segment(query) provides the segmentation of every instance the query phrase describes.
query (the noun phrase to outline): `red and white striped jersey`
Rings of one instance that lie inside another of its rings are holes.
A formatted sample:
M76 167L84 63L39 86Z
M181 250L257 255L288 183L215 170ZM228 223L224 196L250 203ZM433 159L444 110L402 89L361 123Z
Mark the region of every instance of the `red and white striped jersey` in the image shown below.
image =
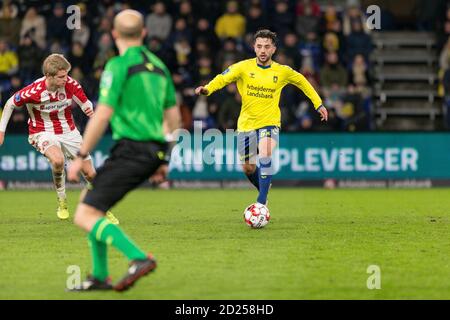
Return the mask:
M15 106L20 107L26 106L30 117L28 121L29 131L29 135L41 132L51 132L55 134L61 134L70 132L76 129L73 119L71 110L72 100L81 106L88 100L81 86L77 81L69 76L64 88L58 88L56 92L51 93L46 89L45 77L42 77L14 94L13 102Z

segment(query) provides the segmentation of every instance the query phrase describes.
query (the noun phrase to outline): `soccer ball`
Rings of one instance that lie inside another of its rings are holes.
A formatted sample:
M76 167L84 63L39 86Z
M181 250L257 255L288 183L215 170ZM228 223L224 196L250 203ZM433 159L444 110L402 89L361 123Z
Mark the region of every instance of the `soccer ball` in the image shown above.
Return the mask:
M254 203L247 207L244 212L244 219L246 224L251 228L261 228L265 226L269 223L270 218L270 214L269 210L265 205L258 203Z

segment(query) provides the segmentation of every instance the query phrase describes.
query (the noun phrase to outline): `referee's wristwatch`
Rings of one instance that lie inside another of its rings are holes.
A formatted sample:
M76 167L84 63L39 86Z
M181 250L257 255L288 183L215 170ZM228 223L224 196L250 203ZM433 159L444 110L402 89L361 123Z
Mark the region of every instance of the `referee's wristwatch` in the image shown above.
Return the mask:
M88 157L89 154L81 153L79 150L76 155L76 157L80 157L83 161L84 160Z

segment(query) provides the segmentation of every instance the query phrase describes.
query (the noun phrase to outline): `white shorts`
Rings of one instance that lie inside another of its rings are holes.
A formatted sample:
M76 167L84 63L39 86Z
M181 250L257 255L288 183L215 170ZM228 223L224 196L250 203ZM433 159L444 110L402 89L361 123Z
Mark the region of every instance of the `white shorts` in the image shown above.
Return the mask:
M49 132L40 132L29 136L28 141L35 149L44 155L48 148L52 146L56 146L61 149L64 155L67 160L73 160L80 149L82 141L82 137L78 130L76 129L68 133L62 134L57 135ZM85 160L90 160L91 156L89 155Z

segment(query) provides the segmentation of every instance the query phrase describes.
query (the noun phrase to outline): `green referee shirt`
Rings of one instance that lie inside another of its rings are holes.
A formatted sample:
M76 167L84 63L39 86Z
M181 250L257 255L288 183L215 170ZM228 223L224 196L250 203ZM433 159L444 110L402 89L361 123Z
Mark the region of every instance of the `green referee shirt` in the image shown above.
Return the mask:
M140 141L165 141L162 125L163 121L163 112L166 108L170 108L176 104L175 89L170 73L162 61L143 46L129 47L124 54L110 59L106 65L100 83L99 103L107 105L115 110L110 121L113 134L113 139L118 140L124 138Z

